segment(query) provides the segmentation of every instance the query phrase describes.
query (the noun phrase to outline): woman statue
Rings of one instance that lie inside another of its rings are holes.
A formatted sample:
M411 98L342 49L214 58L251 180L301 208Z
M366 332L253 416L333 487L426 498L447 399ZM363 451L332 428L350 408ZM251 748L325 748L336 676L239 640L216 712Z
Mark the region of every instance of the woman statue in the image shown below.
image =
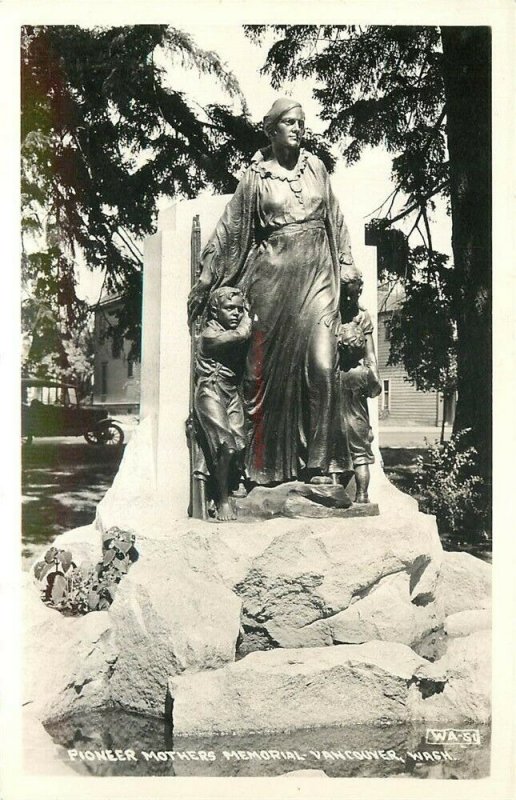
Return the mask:
M317 483L331 480L327 475L353 472L345 432L340 429L337 340L341 273L353 264L348 232L323 163L301 147L305 116L300 104L290 98L277 99L264 119L264 128L271 145L256 153L202 253L200 278L189 296L190 322L206 307L209 292L223 285L239 287L249 301L252 330L243 384L244 401L249 424L246 468L251 482L269 484L300 478Z

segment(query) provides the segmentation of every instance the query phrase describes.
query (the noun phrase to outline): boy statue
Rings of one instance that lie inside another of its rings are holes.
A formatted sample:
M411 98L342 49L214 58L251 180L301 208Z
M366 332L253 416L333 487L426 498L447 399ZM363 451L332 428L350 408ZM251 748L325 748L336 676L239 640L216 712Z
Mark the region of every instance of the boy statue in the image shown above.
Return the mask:
M242 472L243 456L246 444L244 411L239 389L243 371L247 342L251 334L251 321L244 303L244 298L240 290L232 287L222 287L212 292L208 305L208 319L200 334L195 369L194 407L200 435L201 444L216 493L217 519L222 522L237 518L229 497L231 474L238 472L238 478Z
M367 310L360 308L358 302L363 286L362 274L355 268L345 265L341 274L341 324L338 331L339 364L340 368L340 412L347 435L355 475L356 489L355 503L368 503L369 467L374 461L371 445L373 438L369 417L367 398L377 397L381 392L381 387L372 334L373 330L372 320Z

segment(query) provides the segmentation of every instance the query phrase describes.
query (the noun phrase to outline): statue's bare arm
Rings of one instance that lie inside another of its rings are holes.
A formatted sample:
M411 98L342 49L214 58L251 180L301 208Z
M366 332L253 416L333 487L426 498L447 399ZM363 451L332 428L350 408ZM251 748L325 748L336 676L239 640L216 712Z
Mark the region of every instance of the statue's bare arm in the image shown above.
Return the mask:
M251 320L246 310L242 318L236 329L220 331L208 330L204 331L202 335L202 343L204 351L207 355L214 356L222 349L237 343L246 341L251 336Z

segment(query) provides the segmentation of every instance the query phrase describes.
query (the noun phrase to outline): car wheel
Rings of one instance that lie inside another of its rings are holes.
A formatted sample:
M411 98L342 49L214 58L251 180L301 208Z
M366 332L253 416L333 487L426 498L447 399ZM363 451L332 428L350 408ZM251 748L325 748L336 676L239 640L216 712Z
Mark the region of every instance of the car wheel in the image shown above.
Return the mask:
M102 438L100 443L112 447L120 447L124 441L124 431L116 424L112 423L102 429L101 434Z
M95 430L91 430L93 431L88 431L84 434L84 438L87 443L91 445L97 445L101 443L99 436L100 431Z
M121 447L124 441L124 432L116 423L110 423L110 424L94 430L86 432L84 435L85 440L90 444L107 446L112 447Z

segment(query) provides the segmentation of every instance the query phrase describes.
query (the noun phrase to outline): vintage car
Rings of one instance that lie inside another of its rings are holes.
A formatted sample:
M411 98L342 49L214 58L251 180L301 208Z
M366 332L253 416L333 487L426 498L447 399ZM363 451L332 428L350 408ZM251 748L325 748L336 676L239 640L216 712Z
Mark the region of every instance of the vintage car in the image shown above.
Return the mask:
M78 402L76 388L72 385L50 380L37 378L22 378L22 438L25 443L31 444L33 437L72 436L83 436L88 444L118 447L122 445L124 440L124 432L117 421L109 418L105 409L98 407L81 406Z

